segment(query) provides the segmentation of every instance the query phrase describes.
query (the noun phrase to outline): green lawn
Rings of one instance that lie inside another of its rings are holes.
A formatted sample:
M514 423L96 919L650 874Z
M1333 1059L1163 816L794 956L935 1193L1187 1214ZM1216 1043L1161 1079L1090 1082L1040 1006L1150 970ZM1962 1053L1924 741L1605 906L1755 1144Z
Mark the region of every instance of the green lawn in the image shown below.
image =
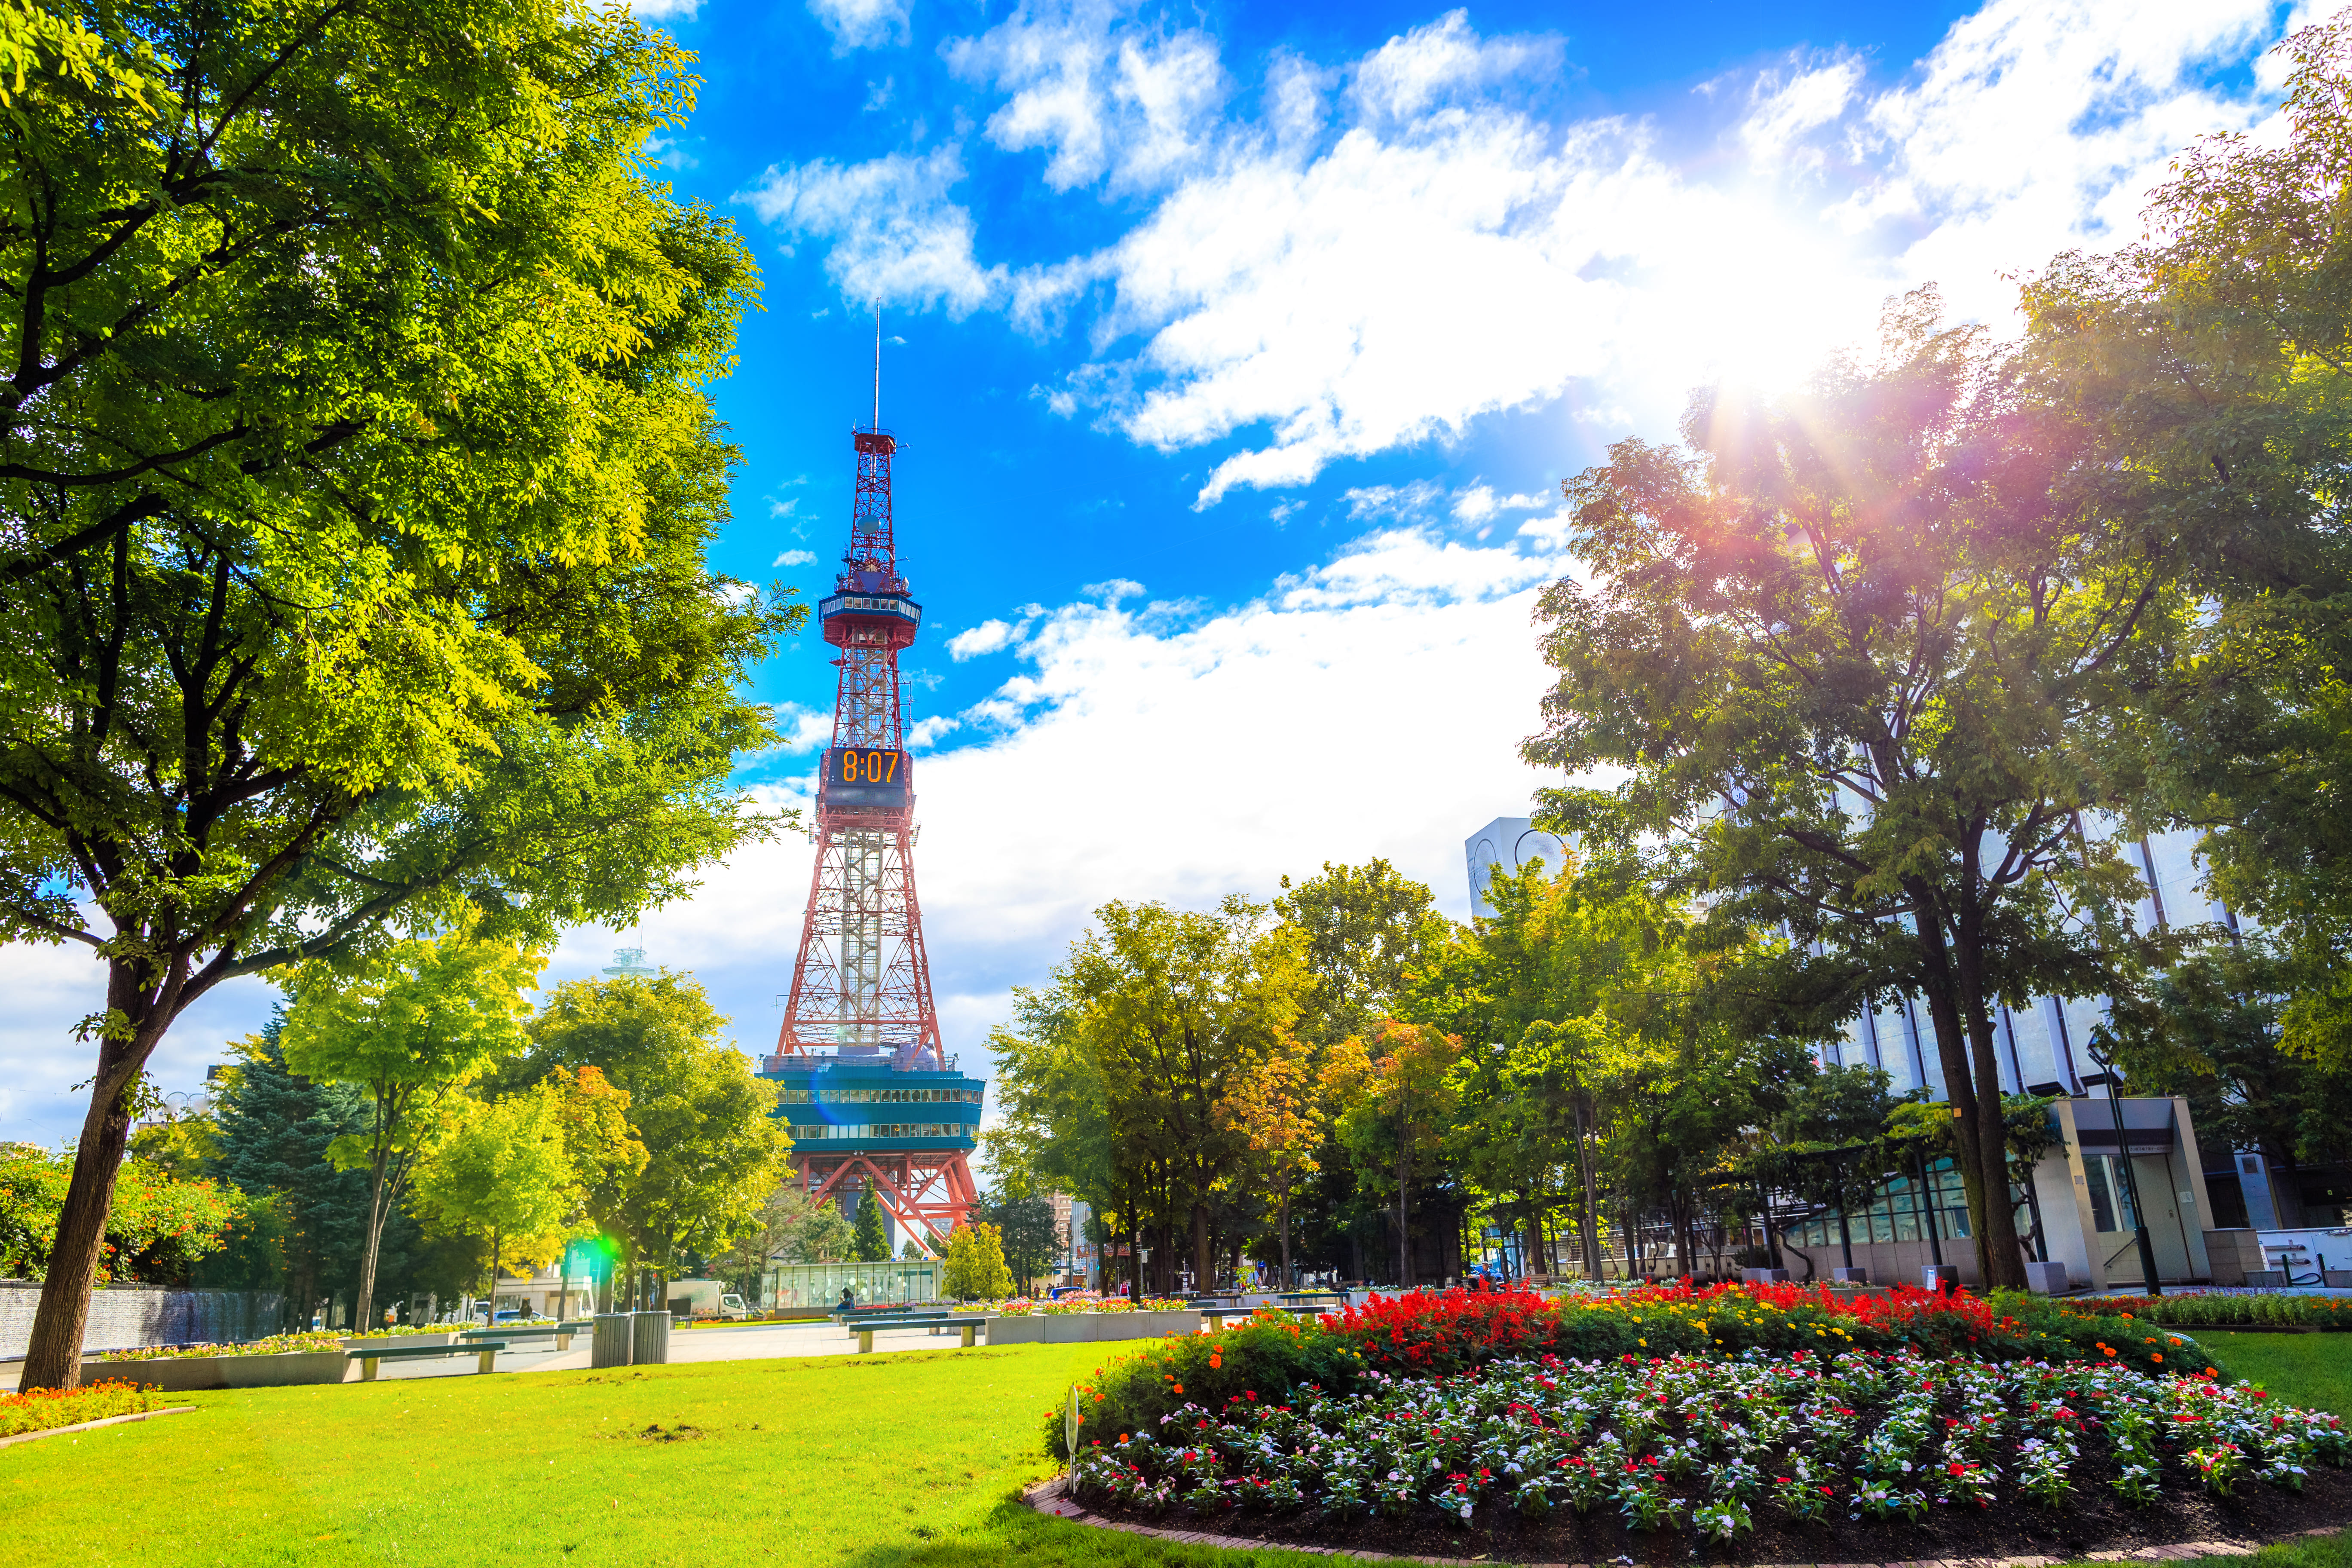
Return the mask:
M1328 1563L1288 1552L1219 1553L1044 1520L1012 1501L1020 1487L1052 1473L1038 1447L1039 1416L1110 1353L1110 1346L1024 1346L353 1384L185 1395L199 1412L0 1450L0 1563L129 1565L440 1564L676 1564L719 1568L765 1563L952 1568L1018 1559L1040 1564ZM639 1436L647 1426L699 1428L700 1437L664 1442Z
M1037 1446L1038 1417L1112 1352L1109 1346L1018 1347L421 1381L189 1395L198 1413L0 1450L0 1564L253 1565L629 1564L854 1564L860 1568L965 1568L1012 1561L1046 1565L1312 1564L1329 1561L1269 1550L1225 1553L1041 1520L1011 1500L1021 1486L1051 1472ZM2227 1367L2290 1400L2352 1415L2352 1335L2199 1334ZM2252 1559L2208 1560L2216 1568L2352 1568L2352 1542L2341 1538L2271 1549ZM697 1428L702 1436L667 1442L643 1436L647 1426Z

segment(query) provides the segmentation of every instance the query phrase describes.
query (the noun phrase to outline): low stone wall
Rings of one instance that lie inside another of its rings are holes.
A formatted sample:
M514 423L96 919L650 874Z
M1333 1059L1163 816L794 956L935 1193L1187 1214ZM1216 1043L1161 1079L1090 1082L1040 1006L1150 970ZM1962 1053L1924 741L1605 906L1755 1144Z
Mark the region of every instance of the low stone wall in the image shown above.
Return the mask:
M194 1342L237 1342L280 1331L282 1300L278 1292L165 1289L158 1287L107 1287L93 1291L82 1346L85 1352ZM39 1281L0 1280L0 1359L22 1357L26 1352L40 1295Z

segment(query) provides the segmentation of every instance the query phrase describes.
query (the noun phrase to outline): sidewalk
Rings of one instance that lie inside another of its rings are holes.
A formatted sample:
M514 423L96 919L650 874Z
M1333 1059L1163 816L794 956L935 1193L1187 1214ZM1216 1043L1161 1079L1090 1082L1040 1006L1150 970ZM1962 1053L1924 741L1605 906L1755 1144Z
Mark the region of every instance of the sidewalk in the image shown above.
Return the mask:
M668 1360L671 1364L855 1353L857 1339L842 1325L822 1322L672 1330ZM530 1341L499 1355L496 1373L588 1369L593 1363L589 1334L577 1334L569 1352L529 1347ZM378 1382L478 1375L474 1358L454 1356L448 1359L380 1363ZM920 1326L876 1326L875 1353L960 1348L959 1332L934 1335ZM0 1366L0 1389L14 1391L21 1363ZM358 1382L361 1369L353 1363L345 1381Z

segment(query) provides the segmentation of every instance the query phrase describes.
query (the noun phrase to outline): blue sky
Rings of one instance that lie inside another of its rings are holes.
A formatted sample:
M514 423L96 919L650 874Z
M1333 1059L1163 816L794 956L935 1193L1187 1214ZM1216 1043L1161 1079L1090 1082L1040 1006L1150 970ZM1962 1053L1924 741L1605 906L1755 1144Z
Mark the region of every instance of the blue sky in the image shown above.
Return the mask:
M1491 816L1522 813L1537 777L1515 760L1545 683L1528 618L1535 591L1563 570L1557 484L1625 434L1665 437L1690 387L1721 378L1781 386L1866 337L1886 295L1935 281L1957 314L2008 327L2015 277L2064 249L2127 244L2168 159L2199 134L2270 126L2279 72L2263 53L2297 18L2265 0L1995 0L1979 6L1146 6L867 0L640 0L639 11L700 56L698 112L650 152L677 189L738 222L766 280L717 403L746 455L719 566L820 593L846 532L849 426L866 410L873 300L884 305L884 422L900 432L899 540L928 626L906 666L922 759L919 866L944 1026L971 1068L1012 985L1039 981L1107 898L1202 903L1334 860L1388 855L1466 912L1461 840ZM808 846L796 838L740 855L633 933L581 931L553 957L551 978L592 972L624 941L703 977L751 1049L773 1038L807 887ZM73 1131L88 1067L68 1032L99 989L80 954L16 948L6 958L18 1005L1 1028L0 1137L52 1142ZM742 774L772 804L796 805L827 723L833 672L813 638L760 669L790 739ZM200 1004L157 1057L161 1086L180 1090L266 1014L271 992L254 982Z

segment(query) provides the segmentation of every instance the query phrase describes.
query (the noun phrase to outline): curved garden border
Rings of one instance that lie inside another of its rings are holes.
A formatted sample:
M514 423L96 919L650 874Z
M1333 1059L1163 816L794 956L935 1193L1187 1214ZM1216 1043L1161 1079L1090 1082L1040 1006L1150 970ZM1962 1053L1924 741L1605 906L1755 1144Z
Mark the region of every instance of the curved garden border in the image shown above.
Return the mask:
M164 1406L154 1410L136 1412L0 1437L0 1447L120 1425L144 1421L160 1415L194 1412L198 1406Z
M1062 1493L1066 1480L1058 1477L1024 1489L1019 1500L1039 1513L1076 1524L1181 1543L1245 1551L1271 1549L1363 1560L1444 1564L1454 1568L1486 1559L1425 1556L1311 1544L1261 1537L1242 1537L1150 1526L1097 1514ZM2336 1536L2347 1527L2324 1527L2295 1531L2277 1542L2254 1542L2218 1540L2087 1552L2078 1559L2037 1555L1983 1558L1911 1560L1883 1564L1864 1563L1781 1564L1771 1568L2053 1568L2064 1562L2178 1562L2207 1557L2252 1555L2265 1546L2302 1538ZM1592 1564L1530 1563L1517 1568L1598 1568Z

